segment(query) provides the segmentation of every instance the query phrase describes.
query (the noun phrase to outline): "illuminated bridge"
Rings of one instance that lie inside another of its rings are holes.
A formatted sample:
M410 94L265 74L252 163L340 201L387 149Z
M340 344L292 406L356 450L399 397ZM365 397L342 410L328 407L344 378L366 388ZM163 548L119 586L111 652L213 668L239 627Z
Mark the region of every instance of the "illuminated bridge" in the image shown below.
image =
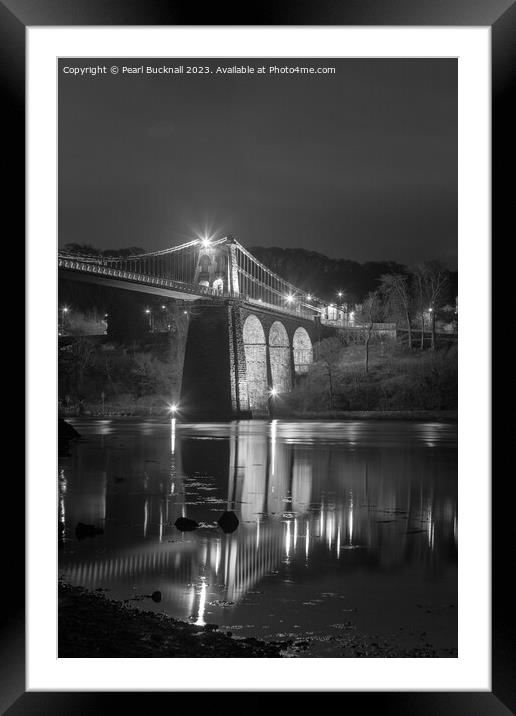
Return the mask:
M215 240L198 239L160 251L122 257L90 256L58 252L58 265L60 274L80 280L98 280L104 283L185 300L197 300L203 298L216 299L225 298L269 308L275 311L305 318L312 321L321 316L327 308L324 302L301 290L274 273L259 261L231 236Z
M321 318L328 318L328 307L324 302L296 287L267 268L231 236L215 240L199 239L161 251L123 257L92 256L58 253L59 278L83 281L147 293L184 301L196 301L196 310L190 314L184 361L181 406L188 413L206 417L233 416L265 416L270 413L271 397L291 391L296 376L307 372L313 360L313 341L320 338Z

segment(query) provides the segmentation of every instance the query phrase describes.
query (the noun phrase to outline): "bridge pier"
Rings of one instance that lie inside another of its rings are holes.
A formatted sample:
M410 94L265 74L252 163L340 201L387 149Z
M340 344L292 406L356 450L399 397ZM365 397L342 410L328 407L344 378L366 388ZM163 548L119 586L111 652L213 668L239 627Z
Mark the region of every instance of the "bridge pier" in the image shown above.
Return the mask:
M207 305L195 305L190 314L190 323L186 345L181 396L181 409L184 415L200 419L223 419L261 417L270 417L271 411L270 388L276 388L280 396L292 389L296 375L302 372L296 361L296 334L302 331L309 346L304 352L310 354L306 361L311 362L311 341L316 338L315 325L290 316L280 316L275 312L260 310L235 299L222 299Z
M247 379L247 366L243 334L242 316L237 304L231 300L227 305L228 324L229 328L228 343L231 401L232 417L251 417Z

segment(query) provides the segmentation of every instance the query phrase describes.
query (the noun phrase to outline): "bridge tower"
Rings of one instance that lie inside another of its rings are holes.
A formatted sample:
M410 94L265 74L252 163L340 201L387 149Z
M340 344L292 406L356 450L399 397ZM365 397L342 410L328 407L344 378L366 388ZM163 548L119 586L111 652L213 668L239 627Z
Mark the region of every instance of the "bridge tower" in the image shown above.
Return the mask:
M197 261L194 277L194 284L210 289L217 295L224 295L238 298L239 290L237 247L237 241L232 237L226 237L225 242L212 244L207 240L200 242Z

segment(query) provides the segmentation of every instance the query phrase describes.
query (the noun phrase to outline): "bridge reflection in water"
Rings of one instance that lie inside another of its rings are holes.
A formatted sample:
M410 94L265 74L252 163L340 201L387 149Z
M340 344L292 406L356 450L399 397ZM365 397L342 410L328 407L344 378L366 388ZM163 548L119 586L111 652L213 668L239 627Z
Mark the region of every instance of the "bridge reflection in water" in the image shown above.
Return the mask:
M455 427L438 424L302 423L251 421L205 424L107 421L78 422L85 439L75 444L70 457L61 459L59 481L59 513L63 537L60 553L60 573L72 582L93 589L104 586L115 597L130 598L160 589L163 601L154 608L200 623L220 621L223 610L229 624L228 608L248 597L263 581L276 590L274 581L306 585L334 584L336 591L356 573L405 573L412 569L434 575L456 564L457 524ZM78 542L73 532L78 521L104 527L104 535ZM224 534L216 522L224 510L234 510L241 523L233 534ZM181 534L173 525L178 516L187 516L201 523L197 531Z

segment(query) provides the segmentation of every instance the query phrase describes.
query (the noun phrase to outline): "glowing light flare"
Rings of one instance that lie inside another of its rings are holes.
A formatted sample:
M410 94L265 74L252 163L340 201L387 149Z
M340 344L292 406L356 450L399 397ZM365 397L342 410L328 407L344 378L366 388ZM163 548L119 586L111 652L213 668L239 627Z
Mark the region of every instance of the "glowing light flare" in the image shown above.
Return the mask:
M326 521L326 533L328 546L329 550L331 550L333 539L333 515L328 515Z
M190 591L189 598L189 606L188 611L192 614L195 601L195 586L192 584ZM179 558L179 554L176 554L176 560L178 556Z
M427 510L426 518L427 522L427 535L428 545L430 549L433 549L434 535L434 525L432 511L431 506Z
M288 558L290 553L290 544L291 538L290 521L287 521L286 524L285 546L286 557Z
M287 294L285 297L286 302L288 303L292 303L294 300L294 296L291 294Z
M64 494L61 494L59 498L59 507L60 521L64 528L65 524L65 503Z
M278 390L275 388L273 387L269 389L269 395L273 398L277 396L278 394Z
M173 456L175 453L176 431L176 418L172 418L171 421L171 452Z
M277 425L277 420L273 419L271 422L271 430L270 434L271 440L271 475L274 476L275 464L276 445Z
M215 561L215 573L218 574L221 558L221 545L220 540L217 540L216 548Z
M144 539L147 535L148 521L148 497L145 501L144 506L144 518L143 533Z

